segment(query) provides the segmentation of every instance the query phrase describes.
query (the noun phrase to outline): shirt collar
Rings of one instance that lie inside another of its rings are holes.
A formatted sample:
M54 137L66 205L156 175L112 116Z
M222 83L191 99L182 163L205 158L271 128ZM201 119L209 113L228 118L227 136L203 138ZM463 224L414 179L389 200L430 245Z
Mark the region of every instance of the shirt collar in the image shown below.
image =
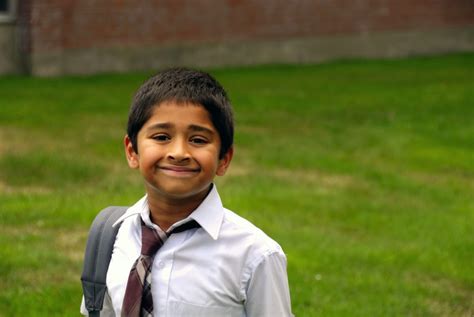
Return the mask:
M169 230L192 219L196 221L215 241L218 238L220 229L224 215L224 208L217 190L216 186L213 184L210 192L198 207L186 218L179 221L171 226ZM149 211L147 199L147 194L125 212L113 225L114 227L126 219L137 214L141 214L142 219L146 222L149 221Z
M148 209L147 199L147 195L143 196L140 200L130 207L127 210L113 225L113 227L114 227L121 223L126 219L130 217L141 213L145 208Z
M207 196L199 206L190 214L188 218L194 219L212 238L212 239L217 240L223 220L224 216L224 209L216 187L213 183L211 190ZM184 218L181 222L180 223L184 222Z

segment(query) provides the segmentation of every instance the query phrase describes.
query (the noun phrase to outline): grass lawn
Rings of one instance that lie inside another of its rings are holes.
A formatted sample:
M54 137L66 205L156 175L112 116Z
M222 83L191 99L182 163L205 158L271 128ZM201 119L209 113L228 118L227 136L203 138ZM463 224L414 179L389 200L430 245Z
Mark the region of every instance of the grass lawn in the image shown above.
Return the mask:
M226 206L252 221L280 243L286 252L294 314L300 316L474 316L474 53L385 61L346 61L304 66L269 66L210 70L229 92L236 112L236 154L228 175L216 181ZM106 205L130 205L142 196L144 191L139 173L128 169L123 154L122 143L130 100L133 93L149 74L130 74L51 78L33 78L17 76L0 77L0 316L77 316L81 297L80 274L87 230L95 214Z

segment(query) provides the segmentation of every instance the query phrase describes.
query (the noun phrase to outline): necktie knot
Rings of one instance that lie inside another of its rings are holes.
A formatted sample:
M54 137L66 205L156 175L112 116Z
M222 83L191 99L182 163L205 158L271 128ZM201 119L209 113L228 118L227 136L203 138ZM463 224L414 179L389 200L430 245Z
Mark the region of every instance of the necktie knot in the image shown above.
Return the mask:
M163 244L166 237L164 237L164 239L160 237L157 231L152 228L150 228L143 223L143 220L141 225L142 233L142 241L141 254L145 256L153 256Z

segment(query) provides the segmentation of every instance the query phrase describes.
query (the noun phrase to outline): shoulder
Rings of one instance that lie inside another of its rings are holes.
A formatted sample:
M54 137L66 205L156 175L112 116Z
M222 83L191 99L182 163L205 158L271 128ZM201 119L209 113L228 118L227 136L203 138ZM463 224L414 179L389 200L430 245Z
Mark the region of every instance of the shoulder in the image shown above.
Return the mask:
M228 209L224 208L224 217L220 234L222 238L227 239L236 240L240 245L246 251L249 258L248 260L257 260L259 258L273 254L278 254L284 257L284 253L280 245L263 231L251 222Z
M231 254L232 260L235 264L239 263L240 268L239 273L239 293L244 302L248 302L249 297L262 298L262 294L269 293L268 289L277 288L283 291L287 288L281 286L287 285L286 270L286 257L280 245L259 228L246 219L227 209L225 209L224 217L219 238L225 246L227 254ZM255 292L248 293L251 288Z

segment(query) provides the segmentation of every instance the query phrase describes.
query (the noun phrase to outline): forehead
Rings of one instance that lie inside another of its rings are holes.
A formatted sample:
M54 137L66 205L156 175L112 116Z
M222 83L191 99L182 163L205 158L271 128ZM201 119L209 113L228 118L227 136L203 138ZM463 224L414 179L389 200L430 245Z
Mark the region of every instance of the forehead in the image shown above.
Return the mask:
M186 126L195 125L201 125L210 129L215 130L209 113L203 105L186 102L165 101L158 104L153 107L150 117L145 123L144 127L148 127L160 123L168 123L172 125Z

